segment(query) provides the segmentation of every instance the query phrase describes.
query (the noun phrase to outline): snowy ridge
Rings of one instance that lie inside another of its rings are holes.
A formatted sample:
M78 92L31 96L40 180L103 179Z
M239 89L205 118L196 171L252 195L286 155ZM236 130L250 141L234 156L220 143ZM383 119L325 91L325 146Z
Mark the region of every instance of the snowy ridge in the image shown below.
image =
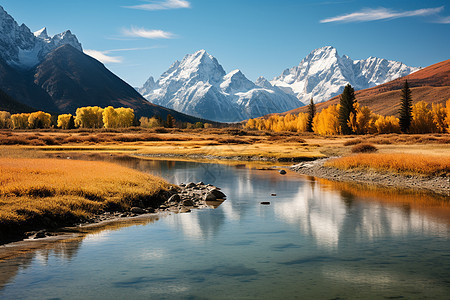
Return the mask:
M420 69L407 66L400 62L387 60L382 58L370 57L364 60L353 60L344 54L341 58L336 49L330 46L326 46L313 51L301 61L299 65L290 69L286 69L280 76L274 78L271 82L271 84L278 87L287 93L294 95L301 101L306 104L313 97L316 102L323 102L341 93L345 85L349 83L357 90L369 88L410 74Z
M25 24L19 26L15 20L0 6L0 57L6 61L9 65L20 68L30 68L41 62L45 57L49 53L62 45L68 44L82 52L82 47L75 35L73 35L69 30L49 38L45 27L33 33Z
M271 113L282 112L299 107L301 103L293 95L288 95L278 88L273 86L262 77L255 83L247 79L240 70L235 70L227 74L217 60L203 49L192 54L186 55L181 62L177 61L155 82L153 76L149 78L142 88L137 90L152 103L164 106L184 113L211 120L225 122L235 122L250 118L259 117Z

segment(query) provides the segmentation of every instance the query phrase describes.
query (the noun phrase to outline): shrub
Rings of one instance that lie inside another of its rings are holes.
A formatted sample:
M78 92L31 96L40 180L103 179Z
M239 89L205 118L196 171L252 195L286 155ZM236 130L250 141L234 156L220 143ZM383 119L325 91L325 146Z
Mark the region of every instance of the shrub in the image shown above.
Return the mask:
M367 143L362 143L357 145L353 147L352 146L351 152L354 153L368 153L375 152L378 150L373 144Z
M361 139L353 139L349 140L343 143L345 144L342 145L346 146L355 145L362 143L364 141Z

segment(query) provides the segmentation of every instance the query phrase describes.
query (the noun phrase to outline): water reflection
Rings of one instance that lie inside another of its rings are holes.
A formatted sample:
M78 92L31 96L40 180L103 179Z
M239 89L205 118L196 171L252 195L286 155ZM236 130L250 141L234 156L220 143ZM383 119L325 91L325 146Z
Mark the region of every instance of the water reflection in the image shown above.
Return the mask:
M174 183L202 181L220 186L228 198L221 206L211 202L211 210L194 211L188 214L166 215L153 224L157 219L131 221L105 228L99 228L82 238L64 242L12 259L0 262L0 298L30 298L35 291L49 297L65 295L76 298L74 290L81 286L93 288L84 295L89 298L109 295L113 297L199 298L206 296L216 298L245 297L249 298L298 297L313 298L318 296L327 298L388 297L424 298L423 290L432 289L434 298L450 293L450 257L447 252L450 235L450 205L448 200L430 195L388 190L373 190L351 185L321 180L290 173L283 177L275 171L264 171L243 167L187 162L173 162L107 158L123 165L169 178ZM88 272L95 274L95 285L81 275ZM55 285L54 271L63 281ZM272 202L268 207L259 204L263 201ZM38 281L39 287L31 283Z

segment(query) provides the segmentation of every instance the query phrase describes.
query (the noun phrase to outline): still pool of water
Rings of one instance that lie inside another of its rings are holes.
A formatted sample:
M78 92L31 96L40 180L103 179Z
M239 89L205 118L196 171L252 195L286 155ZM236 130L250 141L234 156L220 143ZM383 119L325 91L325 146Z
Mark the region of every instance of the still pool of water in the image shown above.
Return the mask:
M0 299L398 299L450 299L450 205L447 200L423 194L411 194L389 190L378 191L301 176L290 172L284 177L273 171L256 170L244 167L186 162L136 160L118 162L133 168L162 175L173 183L204 181L219 186L228 195L228 199L216 209L197 210L187 214L168 214L147 222L125 223L114 228L94 232L83 237L64 241L19 257L0 262ZM271 201L269 206L260 205L260 201Z

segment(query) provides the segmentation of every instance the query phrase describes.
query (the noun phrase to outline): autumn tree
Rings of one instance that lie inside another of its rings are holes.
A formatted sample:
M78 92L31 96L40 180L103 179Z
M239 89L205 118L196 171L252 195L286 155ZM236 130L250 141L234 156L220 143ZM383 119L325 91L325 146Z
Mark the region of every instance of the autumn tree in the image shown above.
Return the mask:
M341 134L352 134L353 132L351 128L348 124L352 112L354 117L356 115L355 106L356 98L355 100L354 90L349 83L347 84L344 89L343 93L340 96L339 122L341 129Z
M450 132L450 99L448 99L448 101L446 103L446 117L447 131Z
M316 112L316 107L312 97L308 106L308 117L306 125L306 131L311 132L313 132L313 122Z
M410 131L414 133L424 133L437 132L437 128L435 123L432 111L428 109L427 102L421 101L412 106L412 119L410 127Z
M172 115L168 114L167 116L166 123L167 124L165 124L167 128L173 128L175 124L175 120Z
M5 111L0 111L0 128L10 128L12 126L11 115L9 112Z
M162 126L161 121L161 120L155 117L150 118L146 117L142 117L139 119L140 125L141 127L148 128L153 128L160 127Z
M371 111L369 107L365 106L361 106L356 102L355 107L356 113L350 113L350 117L347 125L351 128L354 133L359 134L363 134L374 133L376 130L374 125L376 117Z
M374 125L376 129L377 133L383 134L394 133L400 133L400 130L399 119L394 116L377 116Z
M340 128L339 115L340 109L339 105L332 105L325 109L324 109L314 117L313 124L313 129L315 133L322 135L332 135L340 133Z
M34 112L29 115L28 120L28 128L32 129L41 128L50 128L52 123L51 116L50 114L40 111L36 112Z
M62 114L58 116L57 125L57 127L64 129L70 129L70 121L72 118L72 122L74 120L72 115L70 114Z
M75 125L81 128L102 128L103 126L103 109L97 106L89 106L87 107L82 107L77 109L76 112Z
M401 98L401 102L399 112L399 119L401 131L404 133L408 132L409 129L411 125L412 117L412 101L411 92L407 80L405 80L405 82L401 92L402 93Z
M14 129L27 129L28 127L28 119L30 115L29 113L22 113L20 114L15 114L11 115L11 119L12 123Z

